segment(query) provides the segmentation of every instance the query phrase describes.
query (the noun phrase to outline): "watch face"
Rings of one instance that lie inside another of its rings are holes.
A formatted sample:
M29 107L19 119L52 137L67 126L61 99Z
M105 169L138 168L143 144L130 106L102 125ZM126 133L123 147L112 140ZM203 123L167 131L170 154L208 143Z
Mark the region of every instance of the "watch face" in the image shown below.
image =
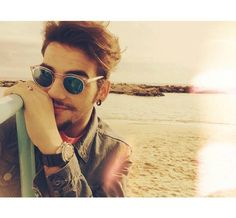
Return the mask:
M74 149L73 145L72 145L68 143L63 143L62 153L62 157L65 162L69 161L73 156L74 154Z

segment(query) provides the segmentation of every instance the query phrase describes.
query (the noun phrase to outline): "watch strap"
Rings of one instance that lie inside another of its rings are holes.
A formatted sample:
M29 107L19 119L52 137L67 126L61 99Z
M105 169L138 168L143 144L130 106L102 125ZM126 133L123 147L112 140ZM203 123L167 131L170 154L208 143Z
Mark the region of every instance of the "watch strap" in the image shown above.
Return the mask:
M64 161L62 157L62 153L58 154L46 155L44 153L42 156L42 161L43 165L45 165L49 167L53 167L57 166L61 167L65 165L66 165L67 162Z

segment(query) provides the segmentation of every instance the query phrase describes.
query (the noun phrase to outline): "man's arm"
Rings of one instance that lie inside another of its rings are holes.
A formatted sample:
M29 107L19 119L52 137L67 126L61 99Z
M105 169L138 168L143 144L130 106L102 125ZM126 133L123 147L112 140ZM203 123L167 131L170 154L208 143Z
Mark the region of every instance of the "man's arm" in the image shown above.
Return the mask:
M91 188L90 185L81 171L76 155L62 168L58 168L54 173L45 175L45 179L44 183L47 185L49 196L54 197L124 197L126 193L126 182L129 169L131 165L130 156L131 150L129 146L125 144L120 144L111 151L106 155L105 159L101 162L100 167L103 170L99 170L93 175L95 180L99 177L101 182L95 187ZM41 190L40 189L44 181L40 180L40 176L36 176L35 180L35 184L38 184L37 190ZM44 166L44 172L46 173ZM52 167L52 171L54 170Z
M14 93L19 95L23 98L24 104L24 109L25 121L28 134L33 144L44 154L55 154L62 142L62 140L58 131L55 119L52 101L48 95L38 87L31 81L24 83L20 82L16 85L7 89L3 95L8 95ZM45 183L40 184L40 178L46 177L46 182L49 190L50 196L72 196L76 197L83 196L92 196L92 192L90 187L84 176L82 175L76 154L62 169L55 168L43 170L44 176L40 171L36 176L35 183L39 185L46 186ZM116 147L109 153L108 153L104 161L105 165L103 167L104 169L98 177L102 176L103 182L98 188L97 193L102 192L99 194L94 194L94 196L124 196L123 186L124 180L128 172L127 169L129 162L127 158L129 153L126 145L122 145ZM29 85L32 89L28 89ZM117 163L114 166L113 163Z
M47 186L47 190L49 195L49 197L92 197L92 192L86 180L82 174L80 168L76 155L74 155L70 161L63 167L58 169L57 172L47 175L43 176L45 177L41 177L40 174L36 175L35 179L34 180L34 185L38 192L43 191L42 185L46 185ZM45 173L45 167L44 166L43 172L40 173ZM41 196L44 196L44 193L40 193Z

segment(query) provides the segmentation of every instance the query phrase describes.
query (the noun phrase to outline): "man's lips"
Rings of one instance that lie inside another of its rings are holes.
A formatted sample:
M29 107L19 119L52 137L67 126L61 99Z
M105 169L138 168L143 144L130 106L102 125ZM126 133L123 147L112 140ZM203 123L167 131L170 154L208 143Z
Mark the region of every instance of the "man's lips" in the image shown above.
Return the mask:
M61 110L59 111L65 110L76 111L76 108L71 105L67 104L54 100L53 99L53 104L54 110L59 110L57 111Z
M55 103L53 104L54 110L69 110L69 108L63 105L60 105Z

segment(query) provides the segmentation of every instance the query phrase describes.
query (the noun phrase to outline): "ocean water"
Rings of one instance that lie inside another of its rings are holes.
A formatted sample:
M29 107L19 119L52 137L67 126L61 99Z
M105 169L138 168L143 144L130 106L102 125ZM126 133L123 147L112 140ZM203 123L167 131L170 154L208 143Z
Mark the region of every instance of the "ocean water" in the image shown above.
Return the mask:
M106 119L119 119L135 121L148 122L183 123L219 125L225 125L236 126L236 95L216 94L172 94L168 93L163 97L144 97L110 94L108 98L98 110L101 116Z
M133 96L114 94L110 94L101 107L97 107L98 114L105 119L118 119L130 121L145 122L172 123L170 124L186 123L206 125L228 126L232 128L236 128L236 95L216 94L175 94L169 93L162 97L145 97ZM0 95L1 97L4 88L0 88Z

